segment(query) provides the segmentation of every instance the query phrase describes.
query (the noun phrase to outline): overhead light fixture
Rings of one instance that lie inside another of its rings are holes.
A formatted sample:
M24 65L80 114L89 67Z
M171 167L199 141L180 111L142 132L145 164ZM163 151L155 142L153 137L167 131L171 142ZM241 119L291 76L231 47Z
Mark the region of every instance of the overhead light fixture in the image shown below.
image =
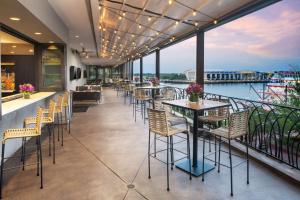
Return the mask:
M38 35L42 35L42 33L40 32L36 32L33 34Z
M49 41L49 43L54 43L54 41Z
M140 30L142 28L143 27L139 24L138 26Z
M174 2L172 0L168 0L168 4L170 5Z
M79 35L76 35L75 38L79 38Z
M153 41L153 38L151 36L150 40Z
M149 21L153 20L152 19L149 15L148 20Z
M119 16L118 19L121 20L122 20L122 16Z
M216 20L215 19L213 23L216 24L219 22Z
M198 22L194 22L196 23L193 25L198 26Z
M125 17L126 16L126 12L124 12L121 14Z
M117 32L115 29L114 31L115 35Z
M15 21L20 21L21 19L17 17L10 17L10 20Z
M134 35L133 33L131 36L132 38L136 36Z
M29 49L29 52L32 53L33 51L33 49Z
M106 30L104 27L103 29L104 33Z
M193 11L192 15L195 16L196 16L196 11Z
M55 45L51 45L46 49L51 50L57 50L58 49Z
M118 36L117 39L120 39L120 36Z
M101 10L101 6L99 5L98 9Z
M159 32L156 32L157 37L159 34Z
M175 25L178 25L180 23L177 21L176 20Z
M18 46L14 45L13 44L12 48L16 48Z
M12 51L9 53L13 54L16 52Z
M99 26L100 31L102 28L102 26Z

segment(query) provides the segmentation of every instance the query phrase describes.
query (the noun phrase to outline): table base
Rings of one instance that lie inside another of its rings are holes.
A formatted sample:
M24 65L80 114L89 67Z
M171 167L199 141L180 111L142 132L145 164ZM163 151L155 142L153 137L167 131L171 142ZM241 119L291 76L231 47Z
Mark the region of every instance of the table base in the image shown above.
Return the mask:
M195 167L192 166L191 168L192 170L192 172L191 172L193 176L198 177L202 175L202 161L198 160L197 162L197 166ZM189 171L189 161L186 159L185 159L181 162L180 162L177 164L175 166L180 169L188 173L189 173L190 169ZM215 167L214 165L206 164L205 162L204 167L204 173L205 173L214 169Z

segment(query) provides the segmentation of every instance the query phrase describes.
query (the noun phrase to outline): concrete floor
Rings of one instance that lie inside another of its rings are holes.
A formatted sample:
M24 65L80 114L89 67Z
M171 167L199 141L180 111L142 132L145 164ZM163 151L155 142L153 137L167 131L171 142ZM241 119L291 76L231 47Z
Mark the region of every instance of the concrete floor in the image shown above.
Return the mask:
M234 197L230 197L230 183L229 170L223 167L218 175L216 169L206 174L206 179L203 183L200 178L189 179L187 174L175 168L170 173L170 191L166 192L166 165L152 158L151 163L152 178L148 180L147 159L147 152L148 128L139 115L135 124L132 114L132 106L124 105L122 97L117 97L116 92L110 89L105 89L103 101L100 105L91 106L86 113L74 113L72 124L72 132L70 136L66 134L64 147L57 146L56 164L52 165L52 158L48 157L46 146L44 148L44 189L39 189L39 178L35 174L36 170L34 166L28 167L23 171L14 171L4 187L3 198L8 199L101 199L131 200L140 199L166 200L171 199L203 199L207 200L228 199L248 200L295 199L300 200L300 188L275 174L260 164L250 160L250 185L246 185L246 166L242 165L234 169ZM135 186L132 190L126 187L131 183ZM223 155L224 163L229 156ZM202 155L201 150L201 142L198 155ZM178 148L185 148L184 143ZM161 142L158 147L164 147Z

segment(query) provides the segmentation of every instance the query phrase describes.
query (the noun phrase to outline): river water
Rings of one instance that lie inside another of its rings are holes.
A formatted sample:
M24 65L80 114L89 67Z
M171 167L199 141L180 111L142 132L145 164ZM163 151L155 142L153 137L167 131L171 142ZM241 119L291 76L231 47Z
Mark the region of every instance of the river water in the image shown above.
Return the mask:
M263 83L226 83L222 84L205 84L204 87L204 91L209 93L213 93L227 96L241 98L252 100L259 100L259 97L250 86L252 85L255 89L257 91L262 91L263 89ZM180 88L187 88L188 84L171 84L169 83L165 85L168 85Z

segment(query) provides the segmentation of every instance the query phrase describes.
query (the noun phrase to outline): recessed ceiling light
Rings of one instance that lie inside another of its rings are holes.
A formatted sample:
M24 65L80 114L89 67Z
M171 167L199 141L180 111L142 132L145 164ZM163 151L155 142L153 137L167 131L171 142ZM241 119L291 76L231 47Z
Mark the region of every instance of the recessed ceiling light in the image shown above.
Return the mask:
M150 17L148 17L148 21L151 21L153 19Z
M193 11L192 15L195 16L196 16L196 11Z
M14 45L13 44L12 48L16 48L18 46Z
M79 35L76 35L75 38L79 38Z
M101 10L101 6L99 6L98 9Z
M214 24L217 24L219 22L216 20L214 20Z
M16 53L12 51L10 53L12 54Z
M54 43L54 41L49 41L49 43Z
M20 21L21 19L17 17L10 17L10 20L15 21Z
M29 49L29 53L30 51L32 54L33 50L34 49Z
M171 0L169 0L168 3L170 5L171 5L173 1Z
M40 32L36 32L33 34L38 35L42 35L42 33Z

